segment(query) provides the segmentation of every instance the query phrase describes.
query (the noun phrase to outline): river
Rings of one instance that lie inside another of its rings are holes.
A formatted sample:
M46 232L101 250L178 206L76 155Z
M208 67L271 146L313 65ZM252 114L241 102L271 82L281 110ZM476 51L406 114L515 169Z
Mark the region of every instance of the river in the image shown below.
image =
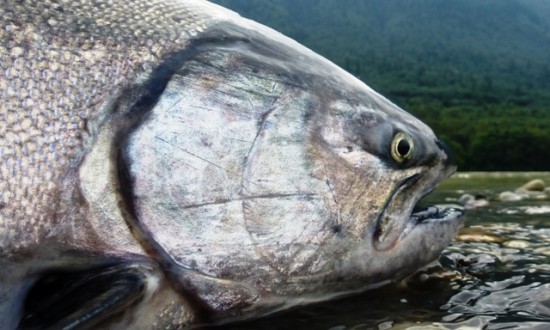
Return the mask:
M515 202L499 202L498 197L501 192L514 190L528 181L536 178L544 180L550 187L550 173L457 173L427 198L426 203L457 203L458 198L464 194L483 195L489 200L489 205L468 210L464 227L455 240L442 254L439 260L424 268L406 280L351 297L296 309L254 321L222 327L226 329L324 329L328 330L391 329L550 329L550 196L542 194Z

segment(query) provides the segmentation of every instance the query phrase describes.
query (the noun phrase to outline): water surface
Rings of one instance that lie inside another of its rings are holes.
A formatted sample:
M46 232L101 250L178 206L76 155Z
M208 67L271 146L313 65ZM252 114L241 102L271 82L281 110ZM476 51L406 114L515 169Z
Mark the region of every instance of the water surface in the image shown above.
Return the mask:
M531 179L540 178L550 187L550 173L458 173L427 198L425 203L455 203L460 196L466 193L485 196L489 201L489 206L468 210L465 226L451 246L446 249L439 260L421 270L406 280L355 296L306 307L302 307L255 321L222 327L226 329L325 329L329 330L365 329L550 329L550 196L541 194L517 202L498 202L498 195L504 191L512 191Z

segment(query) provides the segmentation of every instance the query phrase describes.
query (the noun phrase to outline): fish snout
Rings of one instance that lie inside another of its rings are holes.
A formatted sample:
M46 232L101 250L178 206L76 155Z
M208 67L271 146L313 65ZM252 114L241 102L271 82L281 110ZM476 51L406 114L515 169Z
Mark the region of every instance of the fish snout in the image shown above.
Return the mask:
M444 154L447 157L444 161L444 165L451 167L456 167L457 163L456 158L453 151L452 150L446 143L439 139L436 139L435 143Z

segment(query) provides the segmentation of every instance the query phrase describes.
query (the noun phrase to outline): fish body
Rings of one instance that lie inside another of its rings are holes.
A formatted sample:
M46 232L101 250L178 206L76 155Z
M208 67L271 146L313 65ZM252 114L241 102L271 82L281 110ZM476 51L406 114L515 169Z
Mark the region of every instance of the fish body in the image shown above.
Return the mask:
M0 305L0 328L180 327L200 323L217 323L263 315L294 306L360 291L398 279L437 257L459 229L461 210L437 208L414 210L416 203L456 169L452 155L428 127L332 63L286 37L223 8L201 0L131 1L104 0L4 1L0 11Z

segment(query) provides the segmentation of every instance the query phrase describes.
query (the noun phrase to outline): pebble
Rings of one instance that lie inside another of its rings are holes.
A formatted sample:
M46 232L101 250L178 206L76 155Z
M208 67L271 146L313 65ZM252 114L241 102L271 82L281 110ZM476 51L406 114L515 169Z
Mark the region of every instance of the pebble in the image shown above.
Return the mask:
M542 247L534 250L535 253L540 254L547 256L550 256L550 247Z
M457 202L463 205L470 201L470 200L474 200L476 198L473 195L469 194L464 194L459 198L458 198Z
M528 182L519 188L518 187L518 191L544 191L545 189L545 184L543 180L539 179L535 179Z
M457 320L458 318L463 316L463 314L461 313L452 313L447 315L442 318L442 321L447 322L451 322Z
M474 196L470 194L463 194L457 201L467 209L473 209L483 207L489 206L489 202L486 197L482 195L478 195Z
M530 181L522 186L515 190L515 192L507 191L503 192L498 196L498 200L506 202L520 201L524 199L547 199L550 195L550 187L545 187L544 181L540 179L536 179ZM462 197L465 201L469 201L467 194Z
M378 325L378 329L380 330L384 330L389 329L393 327L393 321L386 321L388 322L384 322Z
M501 201L509 202L510 201L518 201L522 200L524 195L508 191L506 191L499 194L498 199Z
M495 236L484 234L461 234L456 237L456 239L460 241L471 242L477 242L496 243L500 242L503 240L500 238Z
M340 326L335 326L328 329L329 330L346 330L346 326L342 325L338 325Z
M550 206L534 206L532 207L526 207L520 208L527 214L545 214L550 213Z
M543 192L537 192L536 194L530 195L530 199L534 199L543 200L547 199L549 196L549 195Z
M503 247L504 246L511 248L517 248L522 249L527 248L531 245L529 242L522 240L511 240L503 243Z
M469 227L471 228L464 228L456 238L457 240L461 241L478 242L495 243L499 243L504 241L505 239L501 237L489 234L485 231L479 228L475 228Z

